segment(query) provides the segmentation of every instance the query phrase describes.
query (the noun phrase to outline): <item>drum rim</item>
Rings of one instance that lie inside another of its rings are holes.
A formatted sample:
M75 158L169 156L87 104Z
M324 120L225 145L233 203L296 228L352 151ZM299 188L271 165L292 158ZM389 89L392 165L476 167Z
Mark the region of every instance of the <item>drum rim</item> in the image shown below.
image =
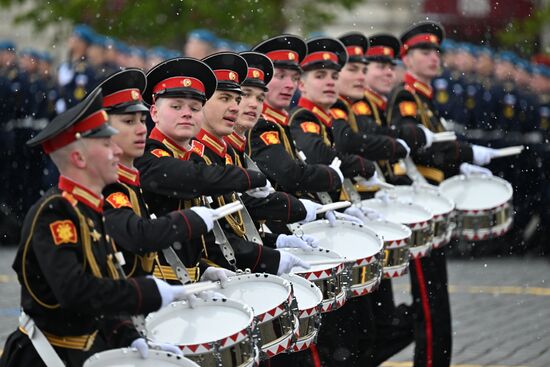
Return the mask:
M320 247L308 249L296 248L285 248L280 250L289 252L294 255L301 253L315 253L315 252L327 254L332 254L328 257L336 259L343 259L343 257L337 252L333 250ZM322 265L316 265L312 267L316 270L308 270L297 272L290 273L296 275L301 274L305 275L321 271L332 271L338 273L340 268L343 268L345 261L343 261L339 264L326 265L324 268Z
M229 305L234 308L244 310L242 311L248 315L247 325L243 328L237 331L233 331L228 335L224 335L215 340L200 342L196 343L192 342L184 344L178 343L176 345L184 346L215 343L216 342L229 340L225 343L224 348L235 345L241 342L240 338L234 341L230 337L236 334L240 334L248 329L253 327L254 323L254 313L251 307L244 303L231 299L225 297L223 301L218 298L208 300L198 299L198 303L194 306L206 304L209 305ZM167 313L173 313L179 308L183 307L187 309L191 307L185 300L172 303L166 307L148 315L145 320L146 330L150 329L148 326L151 321Z
M315 306L301 309L298 306L298 309L300 313L314 309L315 309L321 305L323 300L323 295L320 289L315 283L296 274L290 273L288 274L282 274L286 277L296 278L296 280L299 284L300 282L306 286L314 292L319 300L317 304ZM314 285L312 286L314 287L310 287L310 284ZM297 298L295 294L294 296Z
M96 353L85 360L84 365L86 367L94 366L90 363L99 363L102 365L107 362L112 361L115 355L123 356L127 356L131 353L137 358L142 359L136 348L116 348ZM178 356L172 353L158 350L149 349L148 360L163 361L170 362L169 366L195 367L199 367L199 365L188 358L184 356Z
M396 201L392 201L389 203L396 203L400 205L405 206L411 207L415 209L418 209L428 216L429 218L409 223L397 222L393 222L396 223L403 224L408 226L420 223L429 222L433 220L434 216L430 209L420 205L413 203L404 203ZM378 198L371 198L373 199L361 200L361 204L373 202L384 204L382 200ZM368 204L366 205L372 209L377 209L370 207Z
M383 240L385 243L388 242L400 241L406 240L411 238L412 234L412 230L407 226L401 223L394 222L386 220L377 220L373 221L370 221L365 224L366 227L369 227L369 225L374 223L375 225L378 224L388 225L391 227L393 226L394 228L399 227L399 229L405 231L403 232L408 233L408 235L403 237L393 239L389 240L385 240L383 235L381 234L379 235ZM375 232L377 232L373 229L370 229Z
M456 206L456 203L449 197L445 195L440 191L436 189L432 189L423 187L419 187L407 186L401 185L403 186L395 186L393 189L389 190L384 189L379 191L375 194L375 198L379 198L383 193L400 192L412 193L414 197L418 190L419 191L427 195L433 196L433 197L446 203L449 208L444 210L435 210L424 205L414 200L413 203L426 208L431 212L434 218L446 215L452 213Z
M458 202L455 202L455 210L462 212L477 211L487 211L499 208L509 202L513 199L513 188L511 184L503 178L496 176L472 176L472 178L487 180L495 182L502 185L508 191L509 197L497 205L479 208L477 209L467 209L459 208ZM452 177L445 180L439 185L439 189L442 194L445 195L445 188L451 185L456 185L458 181L463 182L469 179L469 177L462 175L458 175Z

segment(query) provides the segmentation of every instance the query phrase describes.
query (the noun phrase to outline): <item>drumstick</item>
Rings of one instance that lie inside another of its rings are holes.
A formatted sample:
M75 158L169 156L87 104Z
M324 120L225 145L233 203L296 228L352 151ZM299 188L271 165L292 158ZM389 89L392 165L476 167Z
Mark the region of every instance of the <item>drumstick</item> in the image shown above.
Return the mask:
M456 135L453 133L450 134L446 133L435 133L434 135L433 142L444 142L455 141L456 139Z
M340 264L347 261L346 259L324 259L320 260L316 260L306 261L310 266L323 265Z
M372 186L377 186L381 188L390 189L394 189L395 187L395 185L387 183L388 182L379 182L375 184Z
M497 158L510 156L519 154L523 151L524 147L525 146L522 145L518 146L514 146L498 149L497 150L496 155L492 158Z
M339 201L341 202L329 203L331 204L326 204L322 206L316 210L316 214L321 214L330 211L345 208L351 206L351 202L347 201Z
M198 292L213 290L222 288L221 287L221 285L217 282L204 281L183 286L187 292L192 293L200 293Z
M227 204L216 209L215 210L214 216L214 220L217 220L222 218L228 215L236 212L242 209L243 209L243 205L239 202L234 202Z

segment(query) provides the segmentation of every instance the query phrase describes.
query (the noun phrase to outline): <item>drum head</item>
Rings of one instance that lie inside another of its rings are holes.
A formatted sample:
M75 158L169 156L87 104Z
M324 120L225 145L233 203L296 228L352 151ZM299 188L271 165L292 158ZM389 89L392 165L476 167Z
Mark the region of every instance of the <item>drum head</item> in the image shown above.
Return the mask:
M191 345L212 342L231 336L245 329L251 325L253 318L252 310L246 305L228 299L206 301L199 299L193 309L185 302L179 302L173 303L157 312L149 315L146 320L147 335L155 341L179 345Z
M150 366L167 367L177 366L184 367L199 367L199 365L184 357L178 356L167 352L149 349L148 358L143 360L137 350L130 348L122 348L120 349L115 349L95 354L86 360L83 367L102 367L106 366L115 367L146 367Z
M370 257L380 252L383 247L383 241L372 231L364 227L350 222L338 220L335 227L331 227L326 219L303 224L296 233L302 232L313 236L319 241L319 246L323 248L327 248L335 251L349 261L353 261Z
M298 257L306 262L319 261L330 259L342 259L341 255L337 252L326 249L320 248L305 249L291 248L285 248L280 250L288 252ZM300 267L294 267L291 273L297 273L301 274L305 273L314 272L336 268L338 264L331 263L333 264L312 265L310 269L304 269ZM342 264L344 261L342 260Z
M292 283L295 297L297 301L299 310L305 310L313 308L321 304L323 296L319 288L313 283L299 276L291 274L285 274L280 277Z
M364 226L370 229L381 237L386 242L388 242L406 239L410 237L412 233L410 229L404 225L397 223L386 221L371 221L367 223Z
M375 198L381 198L379 197L386 194L392 199L395 197L397 201L416 204L424 207L431 211L434 216L444 215L453 211L455 205L453 201L443 195L436 189L408 186L397 186L393 189L380 191L375 194Z
M229 278L224 284L225 287L216 291L231 299L244 303L252 308L255 316L261 315L286 301L289 297L291 292L290 284L285 280L277 276L265 273L256 273L252 274L238 275Z
M442 182L439 187L443 195L447 196L456 202L456 209L467 211L492 209L504 204L512 199L513 191L512 186L506 181L498 177L477 176L477 175L467 177L463 175L453 177Z
M432 219L433 217L432 213L427 209L416 204L407 204L392 200L386 203L380 199L368 199L361 202L362 205L375 210L379 212L386 220L397 223L405 224L405 225L428 221Z

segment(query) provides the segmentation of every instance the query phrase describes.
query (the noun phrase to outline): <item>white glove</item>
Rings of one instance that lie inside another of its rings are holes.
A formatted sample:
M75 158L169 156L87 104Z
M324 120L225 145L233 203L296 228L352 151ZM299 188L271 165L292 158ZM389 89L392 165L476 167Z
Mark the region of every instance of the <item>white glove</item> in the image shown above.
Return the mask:
M424 147L425 148L430 148L433 143L434 137L434 133L422 125L417 125L423 130L425 137L426 143Z
M479 175L483 175L492 176L492 172L489 169L475 165L467 163L462 163L460 166L460 172L466 176L474 175L478 174Z
M162 308L177 300L184 300L189 297L189 293L185 289L184 285L178 286L180 285L171 285L162 280L156 278L151 276L148 278L152 278L155 282L160 293L162 302L161 303L161 308Z
M330 226L332 227L336 226L337 222L337 219L349 221L360 225L364 224L363 220L359 219L354 216L349 215L334 211L329 211L325 213L325 217L328 221Z
M206 226L208 232L212 230L213 229L214 221L214 210L211 209L206 207L200 206L197 206L189 208L194 212L202 219Z
M307 223L313 221L317 218L317 215L316 210L323 206L322 205L307 199L299 199L300 201L304 206L306 210L306 218L298 223L302 223L300 224Z
M481 146L477 145L472 145L473 155L473 163L480 166L487 165L496 154L496 150L494 149Z
M402 139L397 138L396 141L404 147L407 153L407 158L410 154L411 150L407 143Z
M344 177L342 172L340 169L341 164L341 160L337 157L335 157L329 166L331 168L337 173L340 179L341 183L343 183L344 179Z
M189 296L185 299L188 304L190 308L195 308L200 301L198 300L210 301L208 300L217 299L226 299L228 298L224 295L220 293L213 291L200 291L202 292L189 294Z
M255 198L259 198L260 199L265 198L275 191L271 184L269 180L265 180L267 181L267 183L264 187L256 188L246 191L247 194Z
M209 266L204 272L201 276L200 279L202 281L218 281L222 282L227 281L228 277L230 277L236 275L235 272L229 270L224 268Z
M280 249L281 248L299 248L303 249L318 248L318 240L314 237L310 235L303 234L301 238L295 235L289 235L281 234L277 237L276 244L276 248Z
M383 215L379 212L371 208L364 206L363 205L360 209L364 215L366 219L366 221L378 221L383 220L385 219Z
M279 251L280 255L280 260L277 275L286 274L290 272L294 267L300 267L306 269L310 269L310 265L302 260L296 256L286 251Z
M367 187L377 186L378 184L382 183L378 177L378 173L375 171L373 175L368 179L366 179L360 176L355 177L355 180L359 185Z
M360 220L362 225L363 224L364 224L366 220L366 218L362 210L356 207L352 206L350 207L349 207L344 210L344 214L351 216Z
M138 338L133 341L130 346L131 348L135 348L143 359L147 359L149 349L153 349L165 351L179 356L183 355L182 351L176 346L171 344L165 343L158 343L148 342L143 338Z

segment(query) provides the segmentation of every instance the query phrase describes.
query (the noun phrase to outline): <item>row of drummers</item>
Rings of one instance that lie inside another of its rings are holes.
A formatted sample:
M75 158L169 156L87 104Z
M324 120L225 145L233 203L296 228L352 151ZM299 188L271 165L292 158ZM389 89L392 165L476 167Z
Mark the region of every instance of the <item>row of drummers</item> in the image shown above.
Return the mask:
M363 225L339 219L335 226L329 226L327 220L320 220L292 227L297 236L307 234L319 239L319 248L303 249L293 248L285 249L312 266L308 270L296 266L290 274L279 276L260 273L242 273L230 278L216 291L226 296L227 300L215 299L191 306L186 302L177 303L149 316L146 321L147 335L154 340L179 345L185 356L204 366L253 366L260 360L270 358L279 354L306 350L314 344L322 321L322 314L334 311L344 306L347 300L375 292L382 278L398 278L408 273L409 260L429 256L431 248L439 248L448 244L453 236L467 238L495 238L505 233L512 225L511 186L502 179L478 175L456 176L444 182L440 188L428 185L399 186L379 191L373 199L364 200L359 204L379 212L384 219L370 221Z

